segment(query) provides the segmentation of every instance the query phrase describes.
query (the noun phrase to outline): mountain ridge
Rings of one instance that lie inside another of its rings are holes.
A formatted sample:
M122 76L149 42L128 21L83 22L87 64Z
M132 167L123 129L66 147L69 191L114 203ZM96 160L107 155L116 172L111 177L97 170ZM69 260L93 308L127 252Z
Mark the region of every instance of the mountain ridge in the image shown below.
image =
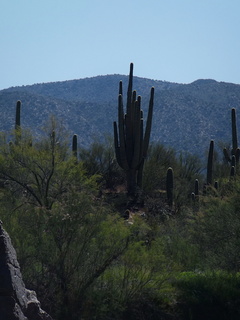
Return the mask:
M231 108L234 107L238 110L240 106L240 85L226 82L219 82L213 79L199 79L187 84L182 84L158 80L154 80L135 76L133 80L133 87L142 97L142 106L145 120L151 86L155 86L155 98L151 141L155 141L174 148L179 152L186 152L201 155L205 153L211 139L229 144L231 140ZM34 131L41 127L51 114L55 115L64 125L70 135L76 133L79 137L79 144L86 147L93 141L94 137L101 137L107 133L112 135L112 122L117 119L117 101L119 81L123 80L123 96L125 102L128 82L128 76L116 74L117 75L106 75L80 79L53 82L8 88L0 91L0 109L1 113L0 130L9 131L14 126L16 100L22 100L22 125Z

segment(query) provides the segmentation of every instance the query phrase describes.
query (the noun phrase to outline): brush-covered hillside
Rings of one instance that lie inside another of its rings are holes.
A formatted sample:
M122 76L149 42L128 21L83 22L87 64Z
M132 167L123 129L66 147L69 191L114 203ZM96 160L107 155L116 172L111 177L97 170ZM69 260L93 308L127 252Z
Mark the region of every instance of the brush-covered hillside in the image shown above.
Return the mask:
M240 109L240 85L210 80L198 80L188 84L180 84L134 77L133 88L137 90L137 94L142 96L142 108L146 115L151 86L155 87L154 113L151 140L159 142L178 151L183 151L203 156L211 139L226 144L231 144L231 108ZM89 78L59 82L36 84L28 86L14 87L0 91L0 109L1 113L0 130L9 131L14 127L15 115L15 105L17 100L22 100L22 127L30 128L39 135L42 127L52 113L60 121L70 134L76 133L80 144L86 148L93 140L113 131L113 121L117 119L117 102L119 81L123 80L124 97L126 101L128 77L124 75L107 75Z

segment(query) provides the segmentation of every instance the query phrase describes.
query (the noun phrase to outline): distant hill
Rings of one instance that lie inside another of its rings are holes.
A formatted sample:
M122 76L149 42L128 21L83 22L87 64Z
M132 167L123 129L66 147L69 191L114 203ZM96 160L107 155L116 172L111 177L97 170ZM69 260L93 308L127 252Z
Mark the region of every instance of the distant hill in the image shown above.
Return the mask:
M210 140L221 141L227 144L231 143L231 108L240 109L240 85L210 80L197 80L190 84L180 84L134 77L134 88L142 97L142 107L146 117L150 88L155 86L155 96L153 122L151 140L174 148L178 151L188 152L194 154L204 155L209 145ZM50 83L36 84L30 86L14 87L0 91L0 109L1 113L0 130L10 131L14 126L16 100L22 100L22 126L30 129L39 134L39 130L47 120L52 113L63 123L70 135L77 132L80 145L88 146L95 137L100 137L107 133L112 134L112 122L117 119L117 101L119 80L123 80L124 99L126 96L128 77L124 75L107 75L84 79ZM240 120L238 124L240 130Z

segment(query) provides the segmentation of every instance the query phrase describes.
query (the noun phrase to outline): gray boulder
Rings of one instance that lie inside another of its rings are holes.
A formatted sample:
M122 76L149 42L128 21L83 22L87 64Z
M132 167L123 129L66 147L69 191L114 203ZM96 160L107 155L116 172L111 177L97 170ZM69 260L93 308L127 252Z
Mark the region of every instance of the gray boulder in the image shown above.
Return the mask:
M19 264L17 260L16 252L11 242L11 240L7 232L3 228L0 220L0 320L52 320L51 316L41 309L40 304L38 300L35 292L30 290L26 289L22 277Z

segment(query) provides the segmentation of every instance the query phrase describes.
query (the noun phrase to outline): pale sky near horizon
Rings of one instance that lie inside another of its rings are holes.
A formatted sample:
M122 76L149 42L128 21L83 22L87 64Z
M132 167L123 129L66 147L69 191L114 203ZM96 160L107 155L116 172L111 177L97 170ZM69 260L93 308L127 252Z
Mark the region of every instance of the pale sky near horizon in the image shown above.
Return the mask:
M134 75L151 79L182 83L189 83L198 79L212 79L240 84L240 0L100 0L0 0L0 90L8 87L38 83L69 80L108 74L128 74L130 61L134 63Z

